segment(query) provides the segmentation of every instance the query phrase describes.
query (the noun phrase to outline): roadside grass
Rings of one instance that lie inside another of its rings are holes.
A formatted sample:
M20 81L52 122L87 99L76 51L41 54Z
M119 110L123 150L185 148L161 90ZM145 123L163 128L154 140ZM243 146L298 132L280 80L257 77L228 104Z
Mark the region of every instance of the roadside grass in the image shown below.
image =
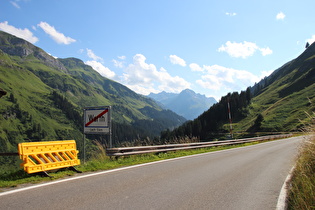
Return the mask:
M247 143L235 145L230 145L197 149L179 151L155 154L153 153L140 155L136 155L110 159L105 153L105 149L98 145L99 149L98 153L91 159L85 163L81 162L81 165L75 167L80 171L85 172L92 172L104 170L108 170L117 168L145 163L162 160L191 155L204 153L217 151L258 144L258 142L253 142L251 143ZM23 184L31 184L54 180L71 176L75 175L77 173L72 171L63 169L57 172L48 173L52 177L43 177L39 175L32 174L28 174L21 169L14 171L0 172L0 188L0 192L6 189L3 188L11 188L16 187Z
M301 148L300 152L297 158L295 169L292 176L291 183L288 195L288 209L296 210L305 209L315 209L315 113L313 117L312 116L313 124L306 128L306 133L312 135L305 142Z

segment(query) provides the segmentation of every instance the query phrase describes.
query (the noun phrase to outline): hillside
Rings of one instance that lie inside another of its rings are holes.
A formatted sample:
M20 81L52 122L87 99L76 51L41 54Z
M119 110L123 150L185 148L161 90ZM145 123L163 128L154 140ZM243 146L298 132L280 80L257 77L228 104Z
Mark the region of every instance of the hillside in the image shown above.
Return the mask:
M233 126L234 137L246 133L252 133L253 136L255 132L266 133L299 131L304 125L310 121L308 114L312 114L315 110L315 43L312 43L300 56L277 69L269 76L265 78L252 87L248 87L247 90L240 93L234 92L222 97L220 101L212 106L211 108L194 120L186 123L173 131L165 130L162 135L162 139L184 136L196 136L203 140L210 140L216 138L225 138L229 132L228 103L230 103Z
M197 94L194 91L188 89L184 90L183 90L180 94L162 92L157 94L152 93L148 96L154 99L162 104L167 108L184 117L188 120L192 120L196 118L205 111L209 109L216 101L213 97L206 97L205 95Z
M84 64L81 60L74 58L56 59L41 49L24 40L0 31L0 80L0 88L8 93L0 99L0 152L17 151L17 143L25 141L31 141L73 139L77 140L80 148L82 146L83 108L89 106L112 106L113 128L113 139L116 144L125 141L131 141L135 139L158 136L161 130L169 128L171 129L183 123L185 119L170 111L163 109L153 100L135 93L123 85L103 77L89 66Z
M238 130L247 130L251 131L251 127L253 124L253 120L259 113L263 116L263 120L259 130L267 132L298 131L308 120L308 115L315 111L315 42L299 56L295 59L287 63L273 72L270 76L264 79L252 88L256 93L253 91L255 97L252 99L252 103L249 107L249 113L247 117L240 121L236 128Z

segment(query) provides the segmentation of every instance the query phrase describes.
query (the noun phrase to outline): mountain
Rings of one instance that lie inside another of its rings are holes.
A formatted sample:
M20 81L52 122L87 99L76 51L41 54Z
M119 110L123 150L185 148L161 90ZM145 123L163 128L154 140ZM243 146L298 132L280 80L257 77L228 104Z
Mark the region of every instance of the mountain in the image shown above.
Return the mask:
M203 140L212 140L216 138L225 138L230 131L228 105L230 105L231 114L234 137L241 137L245 135L256 135L269 134L281 132L289 132L300 131L306 125L314 120L315 106L315 43L312 43L300 56L286 63L276 70L269 76L263 79L252 87L248 87L245 91L230 93L222 97L220 101L211 107L196 119L186 123L172 131L168 130L162 132L161 140L166 139L175 138L186 136L192 136L197 137Z
M288 131L299 131L311 119L307 116L313 114L315 110L314 101L315 103L315 43L313 43L299 56L291 61L288 62L273 72L270 76L265 78L251 88L254 96L251 106L249 107L249 115L241 121L239 123L238 128L250 130L253 124L253 120L258 113L263 116L263 121L260 130L273 132Z
M113 140L116 145L122 142L137 140L148 137L152 139L165 129L172 129L183 123L185 119L169 110L164 110L153 100L138 94L126 87L112 80L105 78L82 61L76 58L56 59L41 49L24 40L4 32L0 31L0 86L7 94L0 99L0 152L16 151L18 142L31 141L72 139L78 140L79 150L82 146L83 131L83 108L93 106L112 106ZM105 141L103 136L90 136L91 140L98 138ZM89 145L91 150L94 145Z
M205 95L197 94L194 91L188 89L184 90L179 94L162 92L157 94L152 93L148 95L150 97L159 102L168 109L169 109L182 116L189 120L193 120L201 114L212 106L217 101L212 97L206 97Z

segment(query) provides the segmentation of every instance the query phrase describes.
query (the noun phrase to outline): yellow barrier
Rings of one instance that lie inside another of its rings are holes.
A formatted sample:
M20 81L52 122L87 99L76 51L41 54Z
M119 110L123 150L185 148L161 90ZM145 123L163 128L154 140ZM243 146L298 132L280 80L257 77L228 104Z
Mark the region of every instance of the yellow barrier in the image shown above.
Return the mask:
M24 161L21 165L27 173L45 172L46 171L68 167L72 167L76 165L80 165L80 160L77 158L78 150L76 150L76 142L73 140L68 140L64 141L60 141L40 142L33 142L19 143L18 147L20 158Z

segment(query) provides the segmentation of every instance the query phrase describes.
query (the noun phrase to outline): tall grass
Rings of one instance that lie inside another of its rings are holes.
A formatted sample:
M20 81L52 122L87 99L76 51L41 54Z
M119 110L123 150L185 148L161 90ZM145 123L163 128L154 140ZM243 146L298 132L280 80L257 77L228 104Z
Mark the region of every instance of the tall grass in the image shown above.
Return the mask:
M313 116L309 115L310 120L312 124L305 128L304 132L310 135L309 136L302 147L296 162L296 167L293 173L289 194L288 203L288 209L301 210L315 209L315 115L313 112Z

